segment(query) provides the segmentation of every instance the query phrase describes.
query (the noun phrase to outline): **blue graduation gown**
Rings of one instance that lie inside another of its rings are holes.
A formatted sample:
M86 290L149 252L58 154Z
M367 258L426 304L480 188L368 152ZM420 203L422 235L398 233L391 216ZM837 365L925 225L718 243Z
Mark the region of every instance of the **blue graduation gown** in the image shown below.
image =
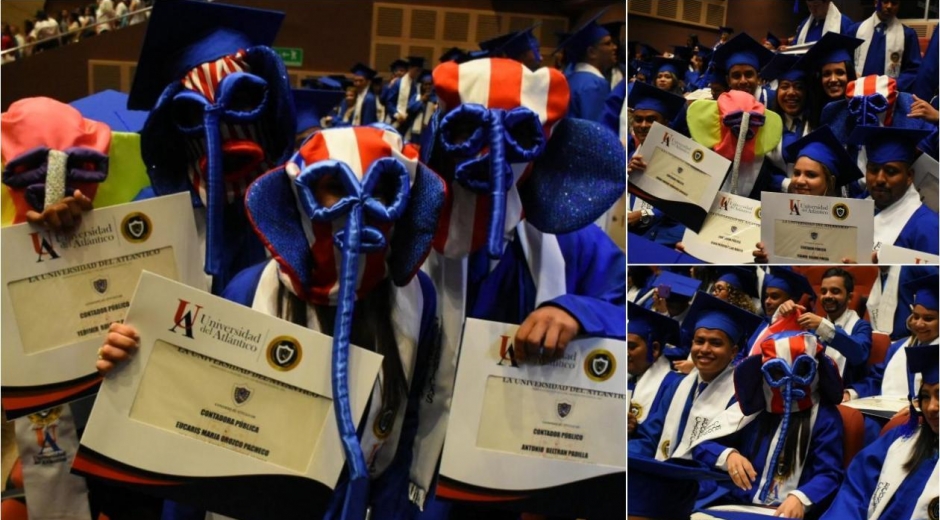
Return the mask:
M647 411L642 423L638 424L638 428L647 421L652 420L654 416L659 416L660 428L665 415L666 411L673 398L676 389L684 376L677 372L671 371L664 376L661 386L657 391L649 410ZM633 391L636 383L628 382L628 390ZM636 431L627 439L629 440L638 436ZM666 403L664 409L660 411L661 403Z
M618 85L613 88L604 103L604 106L600 121L601 125L611 130L619 137L621 123L620 119L627 92L627 81L621 81ZM628 138L628 142L633 140Z
M413 446L418 424L418 410L423 388L423 384L415 384L426 380L429 361L434 355L436 336L436 293L428 276L420 270L417 274L424 300L414 371L402 430L393 462L380 476L370 482L372 518L393 519L397 520L418 517L419 510L408 498L410 466L413 454ZM262 263L245 270L236 276L222 294L224 298L250 307L263 271L267 264ZM344 499L345 482L348 477L345 471L340 477L328 511L323 518L337 518ZM193 515L168 516L164 513L164 518L201 520L203 516Z
M925 205L921 205L911 216L894 243L895 246L902 247L935 255L940 254L940 223L938 223L938 214Z
M881 470L889 447L902 436L904 428L899 427L891 430L858 453L852 461L846 473L844 481L828 510L821 516L821 520L867 520L869 504L877 486ZM915 504L926 486L937 460L937 453L925 460L911 473L907 475L881 514L879 520L900 519L911 518Z
M811 43L819 40L823 35L823 30L825 19L817 21L815 20L810 26L805 39L805 43ZM854 24L845 14L841 14L840 30L840 34L847 34ZM810 18L806 17L800 22L794 34L797 36L801 33L803 27Z
M815 423L812 429L808 451L798 483L797 490L803 492L814 505L824 502L831 497L843 479L843 438L844 430L841 417L835 405L820 405ZM728 447L734 447L750 460L758 476L751 489L746 491L739 488L729 481L718 483L721 502L751 504L754 497L760 492L759 485L767 459L774 454L769 451L772 435L760 436L759 428L761 419L769 420L772 427L770 431L775 432L783 417L762 410L759 416L739 431L718 439L704 442L693 448L693 458L714 467L721 453ZM713 496L707 501L696 503L696 507L705 507L714 503L717 497ZM774 504L778 505L787 497L781 496ZM752 446L756 446L755 454L750 453Z
M398 110L397 106L400 89L402 82L400 78L395 84L388 87L383 97L384 104L386 108L386 117L390 122L394 121L394 117ZM408 96L409 101L405 112L412 113L415 96L417 95L419 82L414 79L411 84Z
M570 96L568 117L584 119L600 122L606 100L610 92L609 82L605 78L597 76L589 72L580 71L566 76L569 84Z
M586 336L626 339L625 307L626 303L626 260L624 254L598 226L589 225L577 231L556 236L565 264L566 293L542 304L560 307L577 319ZM469 257L469 275L467 301L468 317L508 323L519 324L535 309L536 287L519 240L516 235L514 240L507 245L499 262L493 270L486 273L489 263L485 250L478 251Z
M882 393L882 384L885 371L894 354L906 344L909 339L905 337L892 343L889 348L883 361L870 367L868 376L863 379L852 384L845 385L856 391L860 398L881 395Z
M665 381L655 399L648 416L642 423L638 424L634 433L628 440L628 455L640 455L652 458L655 457L658 441L662 434L665 419L673 399L686 399L686 412L691 409L695 385L689 394L682 396L676 396L676 390L685 376L675 373L676 377ZM687 413L684 413L679 425L680 438L687 421ZM734 401L733 397L729 405Z
M913 28L903 25L904 39L904 48L901 58L901 68L900 73L896 79L897 83L897 90L905 92L910 92L921 64L920 47L918 37ZM885 75L885 55L886 49L884 45L870 45L865 62L864 70L859 73L859 77L875 74L880 75ZM860 26L864 21L854 25L850 30L849 34L855 36Z
M377 109L376 100L374 94L369 91L364 97L361 109L363 110L360 119L360 125L369 125L378 121L377 116ZM343 113L344 115L348 107L346 99L344 98L340 105L339 110L340 118ZM341 122L337 123L334 119L334 126L341 126L352 125L351 120L349 123Z
M862 379L868 372L867 362L871 350L872 338L872 328L869 322L860 318L849 333L839 326L835 326L835 334L833 338L827 345L839 352L846 358L846 365L842 375L844 384L848 384Z
M929 102L934 100L938 95L938 89L940 89L940 72L937 71L940 66L940 50L938 50L938 30L940 26L936 26L927 47L919 70L912 86L911 92L921 99ZM934 109L938 105L934 101Z

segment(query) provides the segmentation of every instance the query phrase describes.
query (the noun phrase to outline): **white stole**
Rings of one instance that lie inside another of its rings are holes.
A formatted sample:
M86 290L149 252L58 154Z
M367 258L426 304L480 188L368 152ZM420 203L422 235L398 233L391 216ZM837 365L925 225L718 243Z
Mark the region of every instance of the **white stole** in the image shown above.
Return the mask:
M874 331L883 332L890 334L894 327L894 317L898 301L898 294L901 266L889 266L887 277L882 287L880 276L873 285L866 306L869 312L872 326Z
M783 440L781 436L783 423L781 419L767 450L767 456L760 479L756 484L756 491L751 503L765 505L776 505L781 503L790 492L797 490L801 474L804 466L805 460L801 457L788 478L783 481L776 481L771 484L764 502L760 502L760 491L764 486L768 478L773 479L775 475L775 461L773 457L777 444ZM815 403L811 409L810 424L810 436L817 418L819 405ZM795 426L791 420L789 430L795 432Z
M900 72L900 60L896 71L891 65L890 54L897 52L903 61L904 47L904 37L903 24L894 16L890 22L886 22L885 37L885 47L884 58L885 62L883 66L884 75L897 79ZM860 76L864 69L867 56L876 25L880 24L881 20L877 17L877 13L873 13L871 17L860 24L855 36L864 41L855 51L855 68Z
M917 437L922 433L918 433L909 437L900 437L891 444L886 454L875 490L868 507L868 520L878 520L887 505L909 473L903 469L903 465L907 462L914 448ZM925 520L931 518L928 514L929 502L937 498L938 480L938 463L935 463L934 469L915 505L911 520ZM928 428L925 424L922 428Z
M368 93L368 87L358 94L356 98L354 111L352 121L352 125L357 126L361 125L362 106L367 93Z
M904 340L904 346L895 351L891 358L888 362L883 375L881 389L881 396L903 397L907 397L909 392L908 383L908 373L906 361L906 350L908 346L913 344L913 337L909 337Z
M662 385L665 378L672 370L670 362L666 357L661 355L637 380L630 403L630 409L635 411L637 423L642 423L647 418L652 407L657 393ZM648 350L653 347L647 345Z
M832 321L834 332L833 337L837 332L836 326L842 328L846 333L850 335L854 327L860 318L854 310L846 309L838 320ZM843 374L846 363L846 359L844 355L830 346L826 346L825 353L835 361L840 375Z
M670 457L683 458L691 458L691 448L703 441L729 434L747 423L754 416L744 417L737 402L728 407L728 403L734 395L733 368L730 364L725 370L709 383L702 393L694 397L681 439L679 438L680 420L689 394L696 391L699 381L698 370L695 369L681 381L670 404L664 421L663 430L655 454L655 458L662 461ZM748 420L742 424L741 419Z
M382 386L383 378L380 370L379 376L373 388L370 406L366 413L367 422L360 442L370 474L374 478L383 472L393 460L400 435L408 396L403 396L392 428L384 432L377 426L384 411L382 404ZM411 386L414 366L417 353L417 345L424 302L419 280L415 278L407 285L403 287L392 286L393 297L392 324L407 385ZM277 263L271 260L263 271L252 304L253 309L273 316L277 316L277 303L279 280ZM321 331L314 308L307 305L307 328L316 331Z
M574 72L586 72L601 78L604 78L603 74L594 66L584 62L578 62L574 68Z
M403 75L398 82L398 94L396 102L396 113L390 114L389 115L393 122L397 112L407 117L407 108L409 103L411 88L413 80L408 74Z
M895 203L875 214L874 219L874 250L878 251L883 244L893 245L909 220L922 204L919 194L912 183L902 197Z
M823 26L823 30L821 36L829 32L841 33L841 13L834 3L830 2ZM811 24L814 21L811 15L803 25L803 26L797 40L796 45L800 45L804 44Z

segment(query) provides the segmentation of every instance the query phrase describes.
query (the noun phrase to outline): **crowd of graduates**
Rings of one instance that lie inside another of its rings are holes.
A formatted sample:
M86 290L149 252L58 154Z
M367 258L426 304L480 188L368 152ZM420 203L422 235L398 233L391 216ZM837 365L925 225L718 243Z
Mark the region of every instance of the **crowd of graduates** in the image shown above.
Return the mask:
M630 401L628 424L629 513L644 518L682 518L695 509L723 518L717 511L730 504L769 507L776 515L791 518L860 519L932 518L937 506L938 421L940 406L937 399L939 283L937 267L903 267L905 282L898 284L887 268L830 266L814 268L701 267L669 270L631 265L628 272L628 362ZM842 403L877 396L896 406L861 419ZM886 328L874 319L889 314Z
M874 251L883 243L931 254L938 254L937 193L933 183L916 181L913 165L924 153L936 162L938 151L938 39L936 27L923 54L915 31L896 19L901 0L875 0L871 17L853 23L829 0L806 0L809 14L795 29L793 38L778 38L753 27L736 35L731 27L721 27L719 40L710 48L695 35L665 53L641 42L629 42L630 78L628 100L631 138L628 142L629 174L645 171L648 159L637 153L654 121L687 136L732 161L720 191L760 200L763 191L832 197L868 198L874 201ZM631 195L628 219L630 237L639 247L649 241L681 251L685 227L664 212ZM742 112L751 113L750 125L737 132L734 120ZM767 262L764 244L749 244L757 262ZM734 153L739 139L744 139L743 152ZM651 262L658 259L654 253L644 259ZM870 258L855 259L866 264Z

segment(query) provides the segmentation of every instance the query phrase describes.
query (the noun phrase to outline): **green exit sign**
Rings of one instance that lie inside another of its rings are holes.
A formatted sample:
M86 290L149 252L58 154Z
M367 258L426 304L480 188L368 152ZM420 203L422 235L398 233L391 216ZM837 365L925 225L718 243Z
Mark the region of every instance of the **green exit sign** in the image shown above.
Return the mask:
M293 66L298 67L302 65L304 53L303 48L295 48L273 47L273 49L281 58L284 62L286 66Z

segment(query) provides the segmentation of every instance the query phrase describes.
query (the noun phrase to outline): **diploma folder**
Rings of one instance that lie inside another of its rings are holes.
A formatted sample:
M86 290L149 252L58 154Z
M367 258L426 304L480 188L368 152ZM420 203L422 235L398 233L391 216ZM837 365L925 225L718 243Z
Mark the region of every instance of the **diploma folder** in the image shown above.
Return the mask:
M130 360L109 373L102 384L72 468L73 472L240 519L321 517L328 506L345 461L333 407L331 383L332 340L328 336L152 274L143 273L125 321L139 330L141 348ZM353 418L361 420L380 367L381 356L354 346L350 350L350 402Z

